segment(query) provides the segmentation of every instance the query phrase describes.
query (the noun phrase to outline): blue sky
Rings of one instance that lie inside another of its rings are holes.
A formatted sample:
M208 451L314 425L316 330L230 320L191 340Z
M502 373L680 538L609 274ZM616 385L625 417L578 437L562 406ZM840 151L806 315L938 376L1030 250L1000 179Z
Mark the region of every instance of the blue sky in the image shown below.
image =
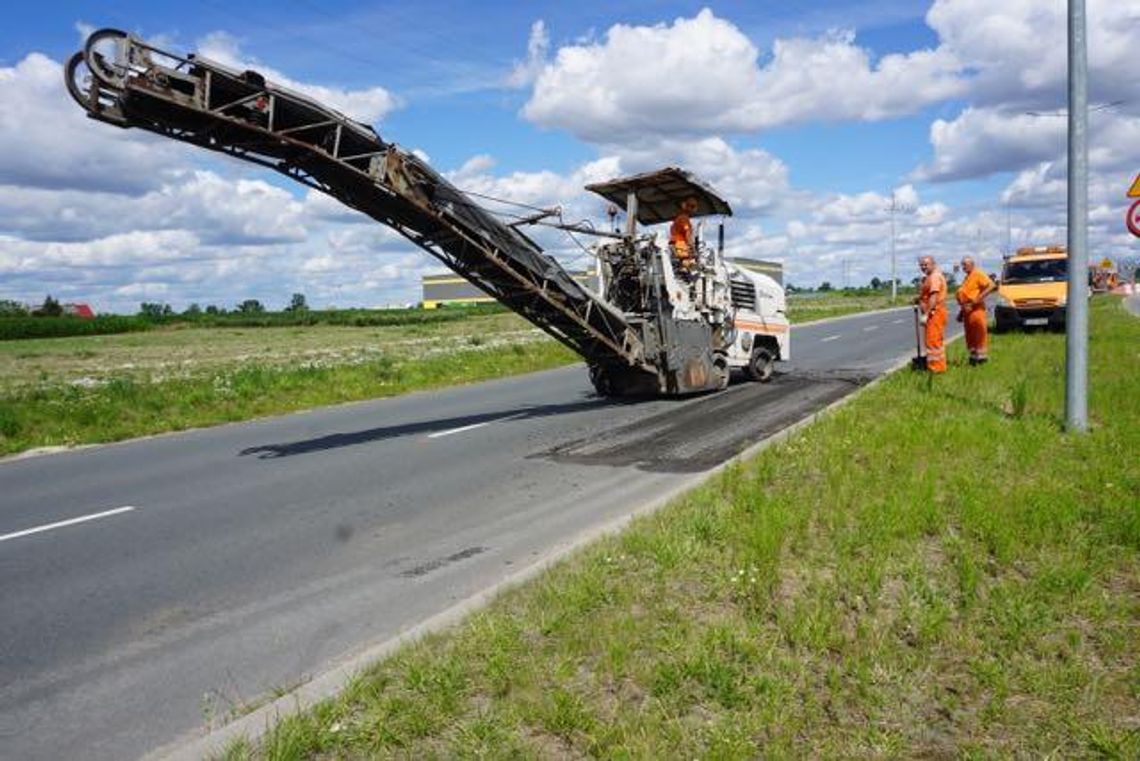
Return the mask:
M120 27L183 52L194 50L259 69L352 103L388 139L423 152L460 186L532 203L559 203L584 216L598 216L603 205L580 193L582 183L665 164L681 164L721 188L737 209L730 231L734 254L782 258L794 283L840 282L845 263L853 285L888 274L889 220L884 210L893 190L909 210L899 221L900 275L909 280L915 255L930 252L949 263L971 252L994 269L1006 240L1007 206L1014 244L1064 241L1064 119L1028 115L1064 108L1064 0L684 3L657 2L495 3L194 0L179 4L124 2L95 9L88 3L21 4L0 31L0 96L16 110L0 124L0 297L39 302L47 292L115 311L133 311L141 300L230 304L252 296L275 306L300 289L316 306L415 302L420 275L439 266L372 224L261 170L82 119L49 72L80 46L81 28ZM1123 229L1123 192L1140 166L1140 87L1127 71L1140 4L1089 0L1094 100L1125 101L1098 114L1093 126L1092 245L1115 256L1135 251ZM563 238L542 237L553 253L579 265L577 249Z

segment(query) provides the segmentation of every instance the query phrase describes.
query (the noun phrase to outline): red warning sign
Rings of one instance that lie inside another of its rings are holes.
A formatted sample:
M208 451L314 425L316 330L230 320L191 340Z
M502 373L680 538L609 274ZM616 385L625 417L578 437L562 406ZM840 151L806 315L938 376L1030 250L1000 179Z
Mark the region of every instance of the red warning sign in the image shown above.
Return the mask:
M1128 229L1134 236L1140 238L1140 200L1136 200L1130 207L1127 213L1126 222Z

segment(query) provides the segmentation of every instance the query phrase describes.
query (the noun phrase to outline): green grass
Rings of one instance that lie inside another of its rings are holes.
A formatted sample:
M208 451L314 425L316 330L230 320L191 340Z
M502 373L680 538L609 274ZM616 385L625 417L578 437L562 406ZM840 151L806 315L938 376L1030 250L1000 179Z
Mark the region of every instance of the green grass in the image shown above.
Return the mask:
M787 298L787 312L790 322L801 323L868 311L908 305L914 289L900 289L898 299L892 303L889 291L854 290L847 291L815 292L790 294Z
M294 411L329 404L395 395L544 369L574 362L574 355L554 341L537 341L480 350L469 348L414 359L375 355L357 363L327 366L316 365L283 367L252 363L202 376L174 378L155 383L126 376L113 376L96 386L56 385L22 390L15 394L0 397L0 455L38 447L103 442Z
M1135 758L1140 756L1140 382L1140 321L1125 315L1115 299L1101 299L1092 309L1090 433L1080 437L1062 432L1064 336L1049 334L995 336L989 366L968 368L960 342L951 346L951 372L932 381L903 371L779 446L767 450L621 534L592 545L535 581L504 595L456 629L422 640L360 674L341 696L276 725L262 745L236 744L225 754L228 759L521 757L692 758L1040 757Z

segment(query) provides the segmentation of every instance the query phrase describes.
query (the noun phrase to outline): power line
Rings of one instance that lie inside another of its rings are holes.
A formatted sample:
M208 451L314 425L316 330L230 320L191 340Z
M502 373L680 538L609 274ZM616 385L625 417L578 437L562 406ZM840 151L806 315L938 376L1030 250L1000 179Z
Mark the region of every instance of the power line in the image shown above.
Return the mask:
M1091 107L1087 109L1087 113L1094 113L1114 108L1121 105L1126 104L1126 100L1121 99ZM1030 111L1024 112L1028 115L1036 117L1068 117L1068 110L1062 109L1054 112L1044 112Z

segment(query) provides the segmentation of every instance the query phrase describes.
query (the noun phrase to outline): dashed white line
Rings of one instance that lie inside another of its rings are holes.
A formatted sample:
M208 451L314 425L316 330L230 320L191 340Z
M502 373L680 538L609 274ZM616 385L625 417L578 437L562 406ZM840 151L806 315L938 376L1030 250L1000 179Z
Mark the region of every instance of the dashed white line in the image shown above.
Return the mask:
M876 330L880 327L877 325L871 325L863 328L863 331L866 332Z
M521 416L523 412L499 418L450 429L435 432L427 435L427 438L437 438L460 433L480 428L497 422L501 422L514 419Z
M841 336L838 334L836 334L820 339L820 342L827 342L839 339Z
M486 421L456 428L432 433L427 436L429 438L437 438L447 436L472 430L488 425L493 421Z
M892 324L900 324L906 321L903 319L892 320Z
M121 507L40 526L7 534L0 535L0 542L18 538L68 526L95 520L135 510L134 505Z

